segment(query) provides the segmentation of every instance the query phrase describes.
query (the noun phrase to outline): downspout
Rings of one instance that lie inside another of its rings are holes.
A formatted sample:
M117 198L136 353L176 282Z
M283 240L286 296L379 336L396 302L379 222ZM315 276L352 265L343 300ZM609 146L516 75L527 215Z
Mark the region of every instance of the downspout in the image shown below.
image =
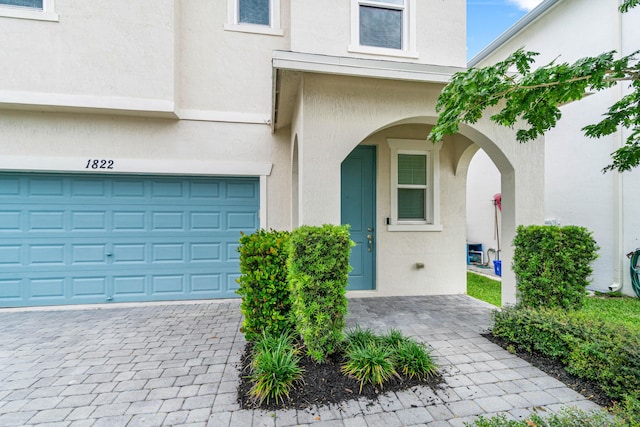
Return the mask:
M614 292L620 291L623 287L623 280L622 276L624 257L624 247L623 234L624 230L623 199L623 177L621 172L614 171L613 183L614 211L614 220L613 269L613 282L609 287L609 291ZM622 15L617 7L616 11L617 45L617 54L619 58L623 55L622 32ZM622 147L624 143L623 136L623 130L619 128L614 137L614 151ZM616 86L618 100L624 96L622 84ZM618 0L618 6L622 4L622 0Z

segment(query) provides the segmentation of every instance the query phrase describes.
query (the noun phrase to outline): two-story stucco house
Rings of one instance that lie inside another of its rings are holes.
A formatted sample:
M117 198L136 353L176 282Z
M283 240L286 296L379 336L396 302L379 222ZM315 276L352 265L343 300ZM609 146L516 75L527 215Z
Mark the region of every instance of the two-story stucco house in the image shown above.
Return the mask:
M629 92L629 83L622 83L613 88L590 95L581 100L561 107L563 116L555 127L545 135L545 219L551 224L584 226L591 230L600 247L599 258L593 263L592 288L599 291L620 290L629 295L634 295L631 283L630 266L626 254L640 247L640 199L636 194L640 184L640 168L621 173L615 172L602 173L602 169L611 162L610 154L625 143L631 130L621 129L612 135L598 139L587 139L581 129L588 124L597 123L611 106ZM485 66L499 61L520 47L540 53L537 64L542 65L554 60L558 62L572 62L581 58L615 50L620 55L628 55L640 48L640 7L623 14L618 11L619 1L581 0L546 0L470 61L470 66ZM484 243L484 247L497 247L493 235L493 208L490 204L491 196L500 190L499 174L486 156L479 156L473 159L469 174L468 210L480 213L468 219L470 240ZM503 247L510 242L504 235Z
M0 0L0 306L47 305L234 297L238 267L237 241L240 234L260 228L291 229L303 224L350 223L354 247L349 289L357 296L450 294L465 293L465 185L469 160L482 147L502 172L504 233L512 236L517 224L541 222L543 144L515 145L512 131L482 121L435 145L425 139L437 116L434 107L438 94L453 73L465 67L465 0L338 0L316 1L264 0L182 0L88 2L81 0ZM515 299L513 275L504 271L506 302Z

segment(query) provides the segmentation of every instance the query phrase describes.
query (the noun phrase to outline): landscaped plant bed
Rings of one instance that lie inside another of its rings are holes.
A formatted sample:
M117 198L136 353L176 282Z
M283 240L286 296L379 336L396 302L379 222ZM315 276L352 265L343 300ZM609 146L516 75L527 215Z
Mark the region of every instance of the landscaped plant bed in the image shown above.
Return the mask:
M530 353L526 351L519 350L504 340L489 333L481 335L516 355L552 377L560 381L570 388L597 404L604 407L611 407L614 403L602 390L595 382L578 377L568 372L560 362L536 352Z
M252 384L249 377L253 343L247 343L241 362L240 382L238 388L238 401L242 409L263 409L267 410L286 409L302 409L320 405L338 404L342 402L363 397L374 401L378 396L387 392L404 390L418 386L427 386L435 390L441 387L442 377L438 374L423 380L417 378L393 377L385 383L383 388L373 386L369 384L364 384L360 392L360 382L342 373L341 368L345 361L342 353L337 353L329 357L325 363L319 364L306 355L301 355L300 366L303 370L302 379L293 387L288 396L278 403L273 400L260 403L249 395Z

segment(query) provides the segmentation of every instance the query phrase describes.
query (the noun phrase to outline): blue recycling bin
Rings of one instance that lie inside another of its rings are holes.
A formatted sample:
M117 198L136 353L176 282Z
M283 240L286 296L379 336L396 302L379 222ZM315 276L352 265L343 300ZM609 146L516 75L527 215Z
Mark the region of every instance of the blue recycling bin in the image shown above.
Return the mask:
M495 260L493 261L494 267L494 271L497 276L501 276L501 260Z

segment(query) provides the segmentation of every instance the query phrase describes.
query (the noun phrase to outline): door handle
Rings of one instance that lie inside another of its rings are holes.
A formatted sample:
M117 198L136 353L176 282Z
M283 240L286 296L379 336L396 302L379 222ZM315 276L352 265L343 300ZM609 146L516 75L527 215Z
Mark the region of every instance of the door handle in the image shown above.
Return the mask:
M371 252L372 252L373 246L373 236L372 234L368 234L367 236L368 246L368 251Z

